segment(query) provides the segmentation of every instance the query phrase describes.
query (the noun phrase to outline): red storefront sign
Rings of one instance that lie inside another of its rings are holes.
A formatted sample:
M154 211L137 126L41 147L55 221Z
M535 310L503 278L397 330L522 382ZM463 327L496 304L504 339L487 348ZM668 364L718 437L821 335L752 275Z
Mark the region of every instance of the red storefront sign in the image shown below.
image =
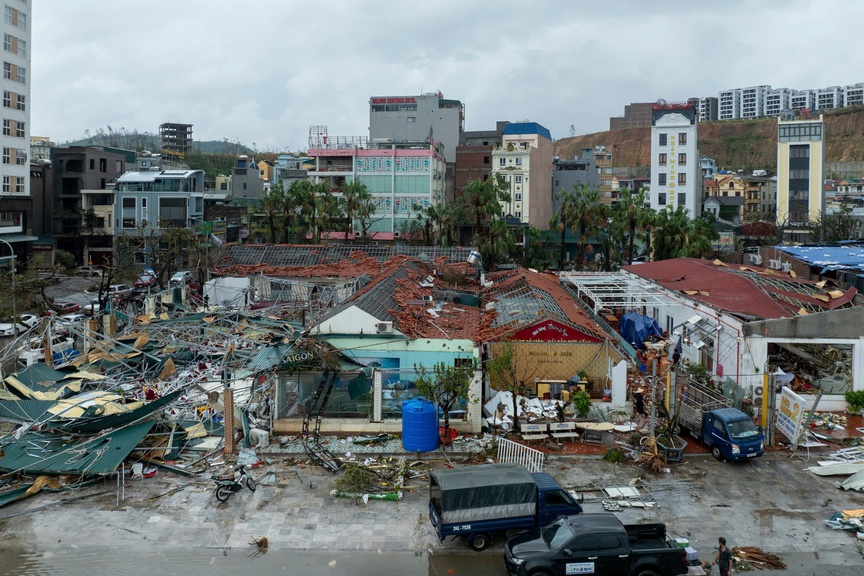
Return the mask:
M601 343L603 340L570 326L561 323L554 320L544 320L514 333L510 340L521 341L537 341L541 342L560 341L575 341Z

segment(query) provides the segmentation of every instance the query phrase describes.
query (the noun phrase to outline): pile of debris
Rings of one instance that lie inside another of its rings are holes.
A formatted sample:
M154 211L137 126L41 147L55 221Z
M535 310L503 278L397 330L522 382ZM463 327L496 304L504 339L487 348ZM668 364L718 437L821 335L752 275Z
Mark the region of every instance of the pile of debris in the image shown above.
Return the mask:
M744 547L735 547L731 549L734 565L732 570L736 572L745 568L762 570L766 569L773 570L784 570L786 566L777 555L766 552L760 548L753 546L748 546ZM745 566L739 566L742 562Z

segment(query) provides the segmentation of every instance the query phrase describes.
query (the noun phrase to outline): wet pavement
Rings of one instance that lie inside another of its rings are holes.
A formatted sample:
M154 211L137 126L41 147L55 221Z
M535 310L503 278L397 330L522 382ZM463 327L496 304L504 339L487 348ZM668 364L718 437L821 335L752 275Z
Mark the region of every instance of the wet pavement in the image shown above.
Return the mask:
M254 470L260 484L255 493L243 490L224 503L216 502L209 474L195 480L161 471L153 478L126 481L126 500L116 507L115 481L69 493L41 495L0 509L0 537L9 553L87 555L110 544L114 558L120 562L129 549L139 554L162 554L151 560L162 570L176 560L163 557L185 558L191 548L197 559L222 550L231 557L255 551L249 543L264 536L269 540L267 558L298 558L297 552L313 553L310 562L317 562L329 554L353 552L344 558L386 558L380 565L384 569L406 552L422 557L484 558L482 571L460 573L503 574L500 543L477 556L460 541L439 542L427 517L428 478L413 479L400 502L372 501L366 504L330 496L335 476L312 465L292 464L293 457L273 455L270 463ZM626 508L616 514L625 522L665 522L674 536L687 537L702 559L711 559L717 536L725 536L732 546L757 546L778 555L789 565L786 574L860 574L863 557L853 533L829 530L823 522L838 510L864 507L864 495L835 489L832 478L818 477L803 470L810 462L781 453L738 464L713 461L709 456L687 456L667 474L655 476L634 465L609 463L594 457L551 456L546 468L563 486L586 495L585 512L603 512L598 488L625 486L640 477L656 509ZM406 567L402 574L432 573L427 566ZM353 572L334 570L329 573L348 574ZM461 455L450 456L458 464ZM179 570L189 575L202 572Z

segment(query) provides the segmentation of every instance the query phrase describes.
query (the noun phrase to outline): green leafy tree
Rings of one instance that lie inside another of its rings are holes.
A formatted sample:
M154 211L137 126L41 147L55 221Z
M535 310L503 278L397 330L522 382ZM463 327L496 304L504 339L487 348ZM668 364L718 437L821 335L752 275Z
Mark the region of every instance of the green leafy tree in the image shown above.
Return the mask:
M539 269L545 268L551 257L551 252L550 247L543 232L533 226L529 226L524 233L524 242L520 259L521 267Z
M444 414L444 422L445 438L449 432L449 414L459 401L476 401L471 396L471 384L476 368L474 362L457 362L454 366L443 363L436 363L430 374L424 366L414 365L418 375L415 384L419 395L433 401Z
M817 218L811 224L812 231L811 240L819 242L835 242L857 238L858 224L857 220L852 216L852 207L848 205L842 205L838 212L831 214L827 214L820 212Z
M263 193L260 205L264 211L267 225L267 232L270 244L275 244L278 230L277 220L284 208L285 195L285 191L282 180L280 180ZM288 242L287 235L284 242Z
M487 361L486 367L490 376L492 386L497 390L510 392L512 396L512 410L514 431L519 431L517 404L517 396L525 396L536 387L536 380L545 378L544 361L539 357L517 353L516 345L512 341L506 340L492 345L492 358Z

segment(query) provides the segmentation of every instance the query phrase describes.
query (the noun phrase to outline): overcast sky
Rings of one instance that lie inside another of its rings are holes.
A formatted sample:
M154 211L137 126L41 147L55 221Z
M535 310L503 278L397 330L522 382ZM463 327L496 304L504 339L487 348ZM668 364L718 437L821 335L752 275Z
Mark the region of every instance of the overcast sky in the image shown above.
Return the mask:
M569 136L571 124L579 134L608 130L609 116L622 115L625 103L717 95L718 90L763 84L800 89L864 82L864 49L853 25L864 21L864 2L848 0L601 1L563 0L413 0L272 1L182 0L32 0L31 133L63 142L106 127L157 133L160 122L192 123L195 140L235 140L263 151L305 150L310 125L327 124L330 135L368 135L369 97L437 92L466 104L466 130L493 129L496 120L532 120L549 127L555 140Z

